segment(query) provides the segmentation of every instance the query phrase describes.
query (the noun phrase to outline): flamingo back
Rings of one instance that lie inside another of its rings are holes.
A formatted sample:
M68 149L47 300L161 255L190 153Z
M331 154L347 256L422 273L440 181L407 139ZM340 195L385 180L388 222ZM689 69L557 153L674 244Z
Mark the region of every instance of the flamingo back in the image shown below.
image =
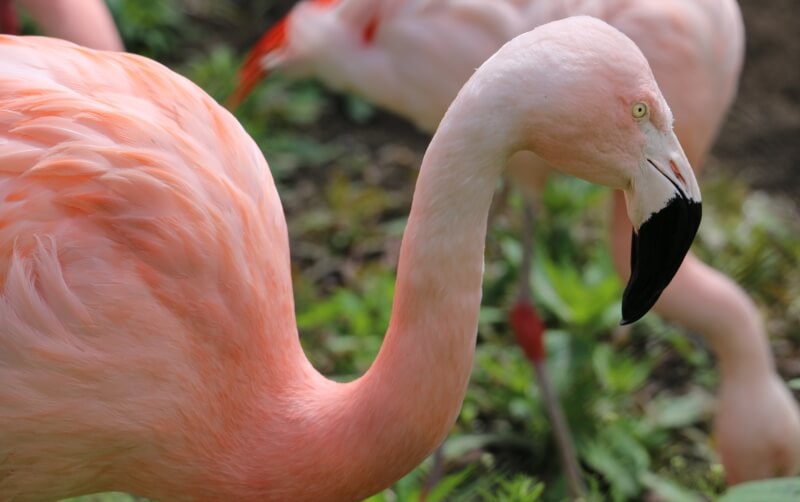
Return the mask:
M284 378L285 348L295 336L286 227L276 190L264 157L233 117L192 83L152 61L133 55L97 52L48 38L1 36L0 43L0 383L0 500L42 500L109 488L141 490L140 479L171 479L185 483L196 463L220 464L213 456L224 456L238 423L245 420L261 377L274 383Z

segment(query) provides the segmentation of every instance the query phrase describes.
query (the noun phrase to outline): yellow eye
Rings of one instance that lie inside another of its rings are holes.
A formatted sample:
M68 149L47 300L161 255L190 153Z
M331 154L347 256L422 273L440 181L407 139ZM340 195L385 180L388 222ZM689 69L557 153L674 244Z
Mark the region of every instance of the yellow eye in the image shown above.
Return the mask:
M632 110L632 115L636 120L641 119L645 117L648 113L648 108L646 103L642 102L638 102L633 105Z

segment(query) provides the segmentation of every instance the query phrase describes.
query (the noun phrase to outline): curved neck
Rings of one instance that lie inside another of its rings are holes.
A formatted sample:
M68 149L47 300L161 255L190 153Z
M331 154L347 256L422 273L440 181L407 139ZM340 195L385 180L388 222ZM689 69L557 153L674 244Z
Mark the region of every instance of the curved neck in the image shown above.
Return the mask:
M719 365L722 381L735 381L741 378L752 380L772 376L775 370L767 335L757 310L741 288L728 278L702 262L692 254L688 254L669 288L664 292L656 307L661 315L677 321L685 327L700 334L705 340L716 357Z
M697 278L693 289L703 295L703 301L698 302L699 308L685 308L695 329L702 334L717 358L723 381L734 381L740 378L754 379L772 376L775 372L774 362L769 344L769 339L759 314L755 306L740 287L728 278L689 255L685 261L687 270L692 271ZM726 315L718 315L722 311Z
M295 420L297 433L284 443L290 448L287 464L298 466L296 472L305 479L311 477L327 499L362 498L397 480L425 458L443 440L457 418L470 375L476 341L487 217L496 182L507 157L504 136L476 121L482 115L457 103L448 113L428 149L422 165L400 254L396 292L390 324L383 344L373 365L362 378L347 384L335 384L312 372L301 403L291 403L298 410ZM284 468L284 478L292 474Z

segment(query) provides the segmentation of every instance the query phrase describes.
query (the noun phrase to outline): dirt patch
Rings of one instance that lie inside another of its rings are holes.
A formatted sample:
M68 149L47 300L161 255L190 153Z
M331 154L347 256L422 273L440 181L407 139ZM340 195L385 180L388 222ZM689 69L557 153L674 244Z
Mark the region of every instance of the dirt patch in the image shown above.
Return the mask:
M755 187L788 195L797 204L800 197L800 41L796 31L800 23L800 4L795 0L774 0L768 3L757 0L744 0L739 2L742 10L746 29L746 57L737 98L713 150L714 157L709 168L742 176Z

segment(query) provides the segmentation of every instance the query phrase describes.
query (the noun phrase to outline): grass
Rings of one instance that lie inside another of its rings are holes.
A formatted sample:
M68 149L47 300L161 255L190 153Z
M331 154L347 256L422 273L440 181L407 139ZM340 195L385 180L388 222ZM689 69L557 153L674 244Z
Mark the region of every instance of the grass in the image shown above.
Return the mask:
M541 199L536 225L536 257L532 280L536 302L547 323L548 366L573 431L591 492L589 500L627 501L656 495L669 502L713 500L724 491L723 472L711 445L709 418L716 381L713 358L698 339L649 315L626 334L616 329L622 288L609 259L605 238L608 192L575 179L552 179ZM292 83L278 77L261 86L236 114L266 154L277 182L289 223L298 324L306 353L320 372L345 381L364 372L378 351L388 320L393 295L396 253L405 223L424 137L358 100L333 96L313 82ZM488 238L484 290L474 374L457 423L443 447L444 477L429 492L426 500L559 501L567 497L554 445L531 368L512 339L504 313L515 293L520 256L518 199L511 199L512 209L499 217ZM705 220L693 250L703 259L741 283L757 303L769 325L779 363L795 358L800 336L800 272L794 264L800 252L796 207L754 191L724 175L703 180ZM115 0L111 3L129 47L155 57L168 57L173 66L221 101L229 93L240 55L223 43L180 57L166 50L182 42L192 48L200 36L179 10L163 6L153 10L130 0ZM430 459L394 486L369 501L418 501L434 462ZM103 494L73 500L122 502L135 499L123 494ZM735 493L720 500L727 502L762 499L735 498Z

